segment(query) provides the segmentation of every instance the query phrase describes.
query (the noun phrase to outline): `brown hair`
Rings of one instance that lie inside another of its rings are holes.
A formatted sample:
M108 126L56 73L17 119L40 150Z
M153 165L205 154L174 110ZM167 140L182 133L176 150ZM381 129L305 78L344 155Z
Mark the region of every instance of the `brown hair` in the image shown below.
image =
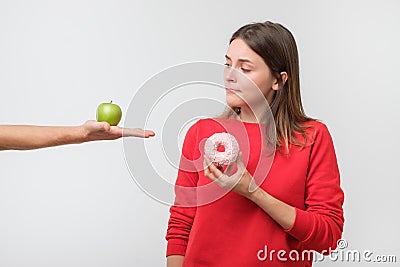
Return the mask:
M269 104L275 121L276 141L276 147L281 151L288 151L289 144L299 145L302 147L306 146L307 142L306 130L307 126L303 123L314 119L305 115L301 99L300 90L299 63L298 52L295 40L290 31L280 24L267 21L263 23L252 23L244 26L237 30L232 36L229 43L236 39L241 39L255 52L262 57L265 62L270 69L272 74L276 77L283 87L276 91L273 100ZM280 73L285 71L288 75L287 82L283 84ZM301 134L303 140L299 140L297 133Z

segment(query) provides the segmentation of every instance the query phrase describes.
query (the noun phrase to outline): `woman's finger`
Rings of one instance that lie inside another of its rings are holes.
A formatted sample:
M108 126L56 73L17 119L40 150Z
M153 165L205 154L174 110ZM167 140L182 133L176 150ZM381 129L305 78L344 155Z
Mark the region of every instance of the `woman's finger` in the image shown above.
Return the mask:
M213 164L212 164L207 168L209 168L211 173L217 178L220 177L223 173Z
M203 165L203 169L206 170L206 168L209 173L208 167L211 165L209 158L208 160L208 157L204 156Z
M242 152L239 152L238 156L236 160L237 168L238 166L238 171L244 169L245 167L245 166L242 160Z
M210 171L207 166L204 166L204 174L207 178L210 174Z
M218 179L211 171L207 177L213 181L216 181Z
M205 156L204 155L203 165L204 171L204 175L208 178L212 180L215 180L215 177L211 171L209 167L210 165L214 165L213 164L209 162L211 161Z
M232 173L232 170L234 163L230 163L232 164L229 164L225 172L225 173L227 176L231 176L232 175L231 171Z

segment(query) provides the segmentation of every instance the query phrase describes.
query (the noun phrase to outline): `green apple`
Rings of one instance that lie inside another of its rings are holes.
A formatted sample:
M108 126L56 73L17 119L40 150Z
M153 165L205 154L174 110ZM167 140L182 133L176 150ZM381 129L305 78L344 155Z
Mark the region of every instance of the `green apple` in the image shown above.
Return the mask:
M102 103L98 106L96 116L98 122L107 122L112 126L117 126L120 121L122 116L122 112L121 108L117 105L112 103L112 101L109 103Z

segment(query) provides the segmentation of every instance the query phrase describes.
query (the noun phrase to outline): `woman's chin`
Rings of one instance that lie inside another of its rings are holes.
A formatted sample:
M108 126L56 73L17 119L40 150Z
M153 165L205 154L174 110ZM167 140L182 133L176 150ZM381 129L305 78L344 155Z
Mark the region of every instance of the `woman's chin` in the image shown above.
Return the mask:
M245 104L243 100L239 97L235 95L230 95L230 94L226 96L226 102L228 106L232 108L233 107L239 107L244 105Z

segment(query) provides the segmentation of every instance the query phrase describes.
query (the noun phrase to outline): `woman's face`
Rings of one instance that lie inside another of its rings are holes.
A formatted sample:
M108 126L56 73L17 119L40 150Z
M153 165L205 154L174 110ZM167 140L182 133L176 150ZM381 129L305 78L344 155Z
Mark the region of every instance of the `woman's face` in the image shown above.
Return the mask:
M250 105L252 109L254 109L263 104L265 104L265 98L270 104L273 99L274 93L279 87L277 79L273 76L269 67L267 66L262 57L255 52L241 39L234 39L231 43L226 54L226 67L224 74L226 93L226 100L229 107L247 107Z

